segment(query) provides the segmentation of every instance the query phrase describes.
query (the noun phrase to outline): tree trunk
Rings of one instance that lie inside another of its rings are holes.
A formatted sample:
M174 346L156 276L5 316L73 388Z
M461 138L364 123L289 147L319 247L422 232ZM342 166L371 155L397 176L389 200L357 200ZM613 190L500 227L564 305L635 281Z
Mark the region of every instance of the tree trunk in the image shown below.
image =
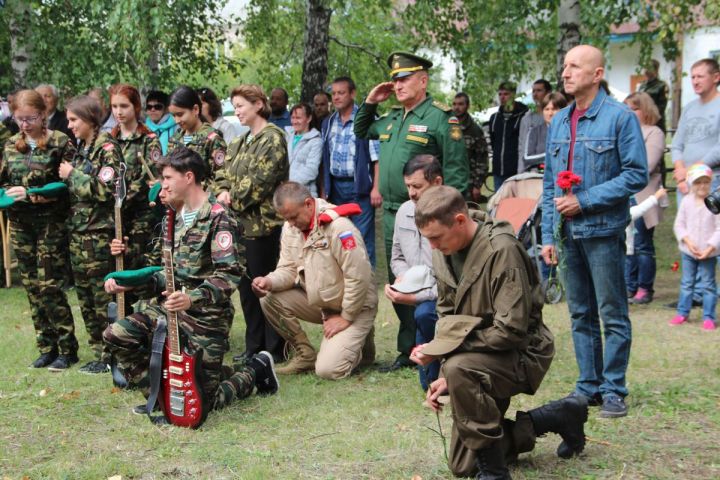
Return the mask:
M306 25L304 40L304 51L302 79L301 101L312 104L313 96L322 89L328 73L327 60L328 56L329 28L332 10L326 6L324 0L307 0Z
M11 66L13 78L13 84L14 88L26 87L26 77L28 68L30 61L30 54L27 47L26 40L29 36L30 20L30 9L28 3L24 1L15 1L8 4L6 14L9 15L9 24L11 55Z
M673 61L672 90L671 97L672 95L671 120L670 125L665 127L672 129L677 129L681 113L682 80L683 76L683 59L684 37L684 33L681 29L677 36L678 50L678 55Z
M563 84L562 75L564 58L568 51L574 47L580 44L581 39L580 32L580 0L561 0L558 11L558 21L559 35L557 51L557 78L558 90L563 90Z

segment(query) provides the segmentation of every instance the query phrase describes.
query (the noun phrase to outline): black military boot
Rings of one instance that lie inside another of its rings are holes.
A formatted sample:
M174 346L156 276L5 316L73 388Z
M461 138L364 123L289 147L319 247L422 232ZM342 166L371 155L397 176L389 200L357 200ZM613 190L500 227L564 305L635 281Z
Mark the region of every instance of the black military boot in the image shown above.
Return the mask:
M528 412L532 421L537 437L549 432L557 433L562 437L563 441L559 446L556 453L560 458L569 458L582 452L585 445L584 425L588 417L588 405L586 397L580 395L565 398L552 402Z
M49 365L57 358L58 354L58 350L51 350L50 352L42 353L30 366L33 368L43 368Z
M505 459L500 442L495 442L492 446L481 450L477 451L476 463L478 470L475 480L512 480L505 463Z
M65 355L61 354L48 366L48 370L52 372L61 372L70 368L71 366L79 361L77 354L69 354Z
M274 367L274 361L272 355L266 351L262 351L252 356L247 362L246 366L255 372L255 384L258 395L271 395L277 393L279 386L279 381L276 375Z

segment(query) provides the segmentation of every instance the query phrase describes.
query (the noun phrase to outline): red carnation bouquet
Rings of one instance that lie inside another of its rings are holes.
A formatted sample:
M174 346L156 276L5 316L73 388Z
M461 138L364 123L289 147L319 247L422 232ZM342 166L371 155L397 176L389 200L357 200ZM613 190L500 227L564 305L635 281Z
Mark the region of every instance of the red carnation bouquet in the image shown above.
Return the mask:
M556 184L562 189L564 194L566 195L572 192L572 187L581 184L582 178L569 170L559 172ZM562 236L564 220L564 215L561 214L561 219L556 228L554 237L558 245L558 249L562 249Z

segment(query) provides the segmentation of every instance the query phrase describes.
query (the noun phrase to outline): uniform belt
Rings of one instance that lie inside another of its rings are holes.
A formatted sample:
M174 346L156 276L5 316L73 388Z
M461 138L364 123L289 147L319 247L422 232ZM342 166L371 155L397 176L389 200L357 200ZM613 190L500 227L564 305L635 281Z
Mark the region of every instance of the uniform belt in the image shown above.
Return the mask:
M395 202L387 201L383 200L383 204L382 205L384 209L392 211L397 211L404 202Z

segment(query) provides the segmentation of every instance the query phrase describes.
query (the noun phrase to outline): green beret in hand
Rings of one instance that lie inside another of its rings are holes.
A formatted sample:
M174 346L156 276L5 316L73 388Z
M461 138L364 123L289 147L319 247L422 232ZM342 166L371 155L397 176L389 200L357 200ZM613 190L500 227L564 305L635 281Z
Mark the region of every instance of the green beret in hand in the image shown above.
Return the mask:
M62 182L52 182L40 187L27 188L27 194L33 194L42 196L48 198L53 198L57 197L66 191L67 191L67 185Z
M105 276L104 280L115 279L116 283L121 286L139 286L149 282L153 274L158 271L162 270L162 267L156 266L147 267L135 270L130 270L111 272Z

